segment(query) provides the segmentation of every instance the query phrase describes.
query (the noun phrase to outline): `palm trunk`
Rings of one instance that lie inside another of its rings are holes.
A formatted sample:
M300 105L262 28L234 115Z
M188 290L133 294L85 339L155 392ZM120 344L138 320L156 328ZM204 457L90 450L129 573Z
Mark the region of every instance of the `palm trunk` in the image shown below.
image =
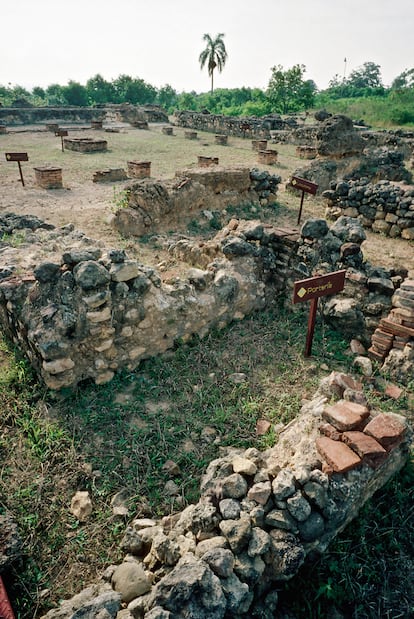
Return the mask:
M213 94L213 70L211 73L211 94Z

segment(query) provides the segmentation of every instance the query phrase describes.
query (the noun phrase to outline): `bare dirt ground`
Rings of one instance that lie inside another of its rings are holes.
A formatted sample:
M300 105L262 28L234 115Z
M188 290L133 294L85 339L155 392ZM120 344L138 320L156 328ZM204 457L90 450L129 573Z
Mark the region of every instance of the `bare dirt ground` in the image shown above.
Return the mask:
M61 141L52 133L37 127L10 129L8 134L0 136L0 147L3 152L0 156L0 213L10 212L35 215L49 223L59 226L72 223L90 237L101 240L113 247L125 242L112 227L110 222L123 190L124 182L101 184L92 182L93 173L98 170L113 168L126 168L129 160L151 161L151 176L161 179L170 178L177 172L189 167L195 167L199 155L219 157L220 165L244 165L266 169L271 173L280 174L283 182L304 162L296 157L294 145L268 145L279 151L278 162L275 166L265 166L257 164L257 155L252 149L250 140L230 137L228 146L215 145L213 134L198 132L198 140L189 140L184 138L184 129L175 126L173 136L165 136L161 131L162 125L153 124L148 131L135 129L127 125L120 125L117 133L93 130L78 126L69 126L69 137L94 137L108 140L108 152L84 154L61 149ZM405 266L414 277L414 243L392 239L368 232L363 247L366 258L375 264L390 267ZM63 189L46 190L36 186L34 166L52 165L62 167ZM275 221L278 225L295 227L300 198L287 192L281 184L279 192L279 202L285 207ZM324 216L324 206L321 198L306 198L304 208L303 219L310 216ZM27 152L30 160L21 164L25 183L24 188L20 181L17 163L7 162L4 156L4 152ZM133 243L129 242L126 249L133 250Z

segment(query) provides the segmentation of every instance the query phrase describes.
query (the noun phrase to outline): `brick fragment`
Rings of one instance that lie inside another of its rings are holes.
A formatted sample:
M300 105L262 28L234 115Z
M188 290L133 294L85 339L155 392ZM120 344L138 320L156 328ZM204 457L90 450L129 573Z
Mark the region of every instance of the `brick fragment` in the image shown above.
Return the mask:
M406 429L406 424L395 416L389 414L381 413L376 416L368 423L364 429L364 432L376 440L388 451L399 444L403 439Z
M395 384L390 383L386 385L385 394L386 395L394 399L396 399L400 398L403 392L403 390Z
M383 354L378 351L373 346L368 349L368 356L372 359L376 361L383 362L385 358L386 355Z
M338 431L346 431L358 428L369 415L369 411L367 407L350 401L340 400L332 406L326 406L323 412L323 418L334 426Z
M270 422L264 419L259 419L256 424L256 435L259 436L265 435L269 430L271 426Z
M342 433L342 441L347 445L362 458L363 462L374 468L383 463L387 456L387 451L372 437L360 431L351 431Z
M342 442L333 440L327 437L318 437L316 440L316 447L323 460L332 468L334 472L340 473L344 473L356 467L361 463L361 459L355 452Z
M326 423L322 423L319 428L321 434L330 438L333 440L341 440L341 432L340 432L331 424L327 422Z

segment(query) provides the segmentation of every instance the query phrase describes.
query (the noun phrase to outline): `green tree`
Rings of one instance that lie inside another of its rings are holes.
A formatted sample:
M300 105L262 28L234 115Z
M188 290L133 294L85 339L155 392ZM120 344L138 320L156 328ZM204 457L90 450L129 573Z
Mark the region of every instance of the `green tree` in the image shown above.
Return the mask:
M316 90L316 84L311 80L304 80L303 77L306 70L305 66L297 64L285 71L281 65L277 65L271 69L272 73L268 86L267 95L274 111L284 114L294 112L311 107L313 106Z
M58 84L50 84L46 89L46 97L48 105L61 105L65 103L64 91L64 87Z
M156 100L159 105L165 109L172 112L174 108L177 104L178 96L176 90L172 88L173 87L167 84L158 90Z
M93 104L102 104L114 102L115 98L115 92L114 87L112 83L105 80L100 74L96 74L86 82L86 88L89 101Z
M200 54L199 59L201 70L207 63L208 74L211 78L211 93L213 93L214 87L213 78L214 80L214 71L217 67L218 72L222 72L227 59L227 52L223 40L224 34L220 32L214 39L208 34L204 34L203 39L207 44L205 49Z
M392 83L391 88L393 90L401 90L410 88L414 88L414 68L410 68L412 69L407 69L397 76Z
M353 70L346 81L347 84L356 88L368 88L373 89L378 88L382 88L381 66L373 62L365 62L360 68Z
M81 106L87 106L89 102L86 87L82 85L78 82L70 80L67 86L63 87L63 95L65 100L68 105Z
M143 104L153 103L156 98L157 92L155 88L139 78L133 78L125 74L121 74L113 83L116 95L116 102L120 103Z

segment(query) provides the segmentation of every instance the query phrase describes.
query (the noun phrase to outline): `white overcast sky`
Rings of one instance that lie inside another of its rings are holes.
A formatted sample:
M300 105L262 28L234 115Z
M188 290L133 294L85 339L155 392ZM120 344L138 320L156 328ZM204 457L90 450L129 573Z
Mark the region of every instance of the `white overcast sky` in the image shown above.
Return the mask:
M329 81L336 73L343 77L369 60L380 65L384 84L389 86L393 79L405 69L414 67L414 0L106 0L1 0L0 69L0 85L45 86L53 83L66 84L70 79L84 83L99 72L108 81L124 73L142 79L158 88L168 83L178 91L208 92L210 85L207 70L201 71L197 57L204 48L203 33L224 33L228 59L223 72L215 76L215 88L267 87L273 66L280 64L286 69L298 63L306 65L305 78L314 80L320 89L327 87Z

